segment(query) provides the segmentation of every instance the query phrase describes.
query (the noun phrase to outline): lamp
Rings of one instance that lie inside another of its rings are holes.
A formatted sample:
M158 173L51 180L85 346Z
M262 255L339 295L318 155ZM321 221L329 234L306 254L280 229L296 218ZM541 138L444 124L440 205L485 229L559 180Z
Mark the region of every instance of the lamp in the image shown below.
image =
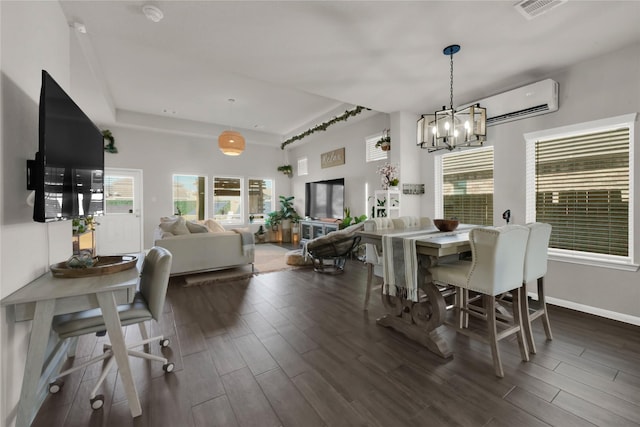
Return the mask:
M460 45L450 45L443 50L443 54L450 56L450 104L449 109L443 106L442 110L438 111L433 114L422 115L417 124L417 145L431 152L443 149L453 150L460 147L482 146L486 136L486 109L477 104L471 105L457 111L453 107L453 55L460 50Z
M245 138L238 132L231 129L230 130L226 130L221 133L218 138L218 145L223 154L231 156L238 156L244 151L245 147ZM232 106L236 99L229 99L230 106Z

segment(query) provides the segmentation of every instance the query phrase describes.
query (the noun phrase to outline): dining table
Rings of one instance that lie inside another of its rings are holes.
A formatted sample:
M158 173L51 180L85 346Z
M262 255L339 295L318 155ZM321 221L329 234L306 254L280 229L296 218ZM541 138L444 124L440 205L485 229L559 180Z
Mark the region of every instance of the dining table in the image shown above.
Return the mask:
M383 283L381 294L383 305L388 312L376 320L378 325L392 329L419 343L442 358L449 358L453 355L450 345L444 337L441 328L445 321L447 305L441 288L432 282L429 268L437 263L445 257L458 255L470 251L469 232L476 225L460 224L454 231L442 232L433 227L424 229L416 228L408 228L400 230L389 229L378 231L358 231L357 234L361 236L361 243L373 244L383 252L390 249L389 243L392 239L403 244L409 242L408 246L415 245L415 260L406 259L402 255L386 260L385 270L404 271L414 277L416 288L413 296L401 283L391 286L387 283ZM373 272L374 265L368 262L369 275ZM406 271L407 264L416 272ZM386 282L388 274L384 274Z

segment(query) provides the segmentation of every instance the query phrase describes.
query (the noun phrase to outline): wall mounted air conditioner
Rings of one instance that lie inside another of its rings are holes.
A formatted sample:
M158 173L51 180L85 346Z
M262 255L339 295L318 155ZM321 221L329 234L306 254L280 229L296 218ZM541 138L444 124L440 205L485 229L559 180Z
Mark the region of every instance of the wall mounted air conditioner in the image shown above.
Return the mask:
M473 103L468 105L480 103L480 106L486 108L487 114L487 125L489 126L557 111L559 107L558 100L558 83L551 79L546 79L538 82L492 96Z

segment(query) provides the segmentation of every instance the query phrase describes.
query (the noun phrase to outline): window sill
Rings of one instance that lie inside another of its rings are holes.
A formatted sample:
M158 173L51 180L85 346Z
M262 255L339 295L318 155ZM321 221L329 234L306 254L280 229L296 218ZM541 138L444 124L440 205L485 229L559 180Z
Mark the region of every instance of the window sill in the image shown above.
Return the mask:
M555 254L549 253L549 260L554 261L577 264L618 270L636 272L640 267L640 265L629 262L609 260L600 259L584 256L580 256L564 254Z

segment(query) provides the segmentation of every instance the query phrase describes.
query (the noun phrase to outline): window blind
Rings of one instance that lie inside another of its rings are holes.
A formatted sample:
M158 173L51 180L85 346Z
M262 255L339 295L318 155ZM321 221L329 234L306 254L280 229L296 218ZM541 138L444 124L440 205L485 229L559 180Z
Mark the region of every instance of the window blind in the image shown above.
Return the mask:
M550 244L552 248L628 257L629 221L629 128L619 129L535 142L536 171L536 221L550 223L553 228Z
M493 148L465 151L442 156L442 178L443 218L456 218L463 223L483 225L493 225L493 192L494 188L493 173Z
M388 157L387 151L382 150L380 147L375 146L378 141L382 138L382 133L371 136L366 139L366 162L370 162L375 161L387 159Z

